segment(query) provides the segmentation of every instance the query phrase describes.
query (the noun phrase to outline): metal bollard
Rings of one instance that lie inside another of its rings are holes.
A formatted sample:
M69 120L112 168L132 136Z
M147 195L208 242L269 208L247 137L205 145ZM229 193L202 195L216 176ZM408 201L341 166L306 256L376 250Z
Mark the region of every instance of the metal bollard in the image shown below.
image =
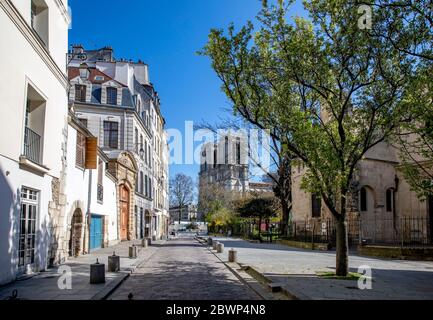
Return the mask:
M134 244L133 246L130 246L129 249L129 258L134 259L138 258L137 257L137 248Z
M217 250L217 245L220 243L218 241L214 241L213 244L213 250Z
M213 245L213 241L212 238L209 237L207 240L207 244L208 246L212 246Z
M223 253L224 251L224 244L222 243L218 243L217 248L217 253Z
M147 238L148 246L151 246L152 244L152 240L149 236L149 238Z
M148 240L147 239L143 239L142 242L142 246L143 248L147 248L148 246Z
M100 264L98 258L96 262L96 263L91 265L90 268L90 284L100 284L105 283L105 264Z
M235 249L230 249L228 255L228 259L230 263L237 263L237 251L233 250Z
M115 252L113 252L113 256L109 256L108 259L108 272L119 272L120 270L120 256L116 256Z

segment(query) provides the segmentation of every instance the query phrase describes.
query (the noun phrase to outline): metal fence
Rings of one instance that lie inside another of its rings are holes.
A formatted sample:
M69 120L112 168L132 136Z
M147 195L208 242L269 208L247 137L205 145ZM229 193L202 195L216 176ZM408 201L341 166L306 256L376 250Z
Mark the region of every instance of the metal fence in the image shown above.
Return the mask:
M350 246L356 246L360 244L370 244L400 246L422 246L433 245L433 226L431 222L428 218L411 217L393 218L374 218L358 217L348 219L348 237ZM309 220L292 222L289 227L288 239L298 241L320 243L328 243L330 246L335 247L336 239L335 219L311 219Z
M29 128L27 127L25 128L24 147L24 156L25 156L30 160L35 163L40 164L41 162L41 136L40 136Z

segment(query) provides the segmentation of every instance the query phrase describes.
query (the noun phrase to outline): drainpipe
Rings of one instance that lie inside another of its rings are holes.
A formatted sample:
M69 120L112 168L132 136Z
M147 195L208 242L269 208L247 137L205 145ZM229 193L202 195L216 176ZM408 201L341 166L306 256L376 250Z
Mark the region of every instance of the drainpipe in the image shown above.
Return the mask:
M88 234L84 237L88 239L87 240L88 253L90 254L90 234L91 214L91 208L92 188L92 175L93 171L91 170L89 170L89 174L88 193L87 212L86 214L87 224L87 228L84 230L86 230ZM83 246L83 254L85 254L85 246Z

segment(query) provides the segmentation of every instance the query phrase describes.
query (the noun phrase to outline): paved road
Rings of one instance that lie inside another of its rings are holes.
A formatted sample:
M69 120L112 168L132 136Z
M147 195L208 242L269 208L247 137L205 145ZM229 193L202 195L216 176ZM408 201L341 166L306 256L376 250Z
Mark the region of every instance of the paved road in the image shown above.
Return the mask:
M127 300L129 293L133 294L135 300L256 300L260 298L236 277L211 253L192 238L173 239L161 245L149 259L141 264L136 270L113 294L109 299L116 300Z

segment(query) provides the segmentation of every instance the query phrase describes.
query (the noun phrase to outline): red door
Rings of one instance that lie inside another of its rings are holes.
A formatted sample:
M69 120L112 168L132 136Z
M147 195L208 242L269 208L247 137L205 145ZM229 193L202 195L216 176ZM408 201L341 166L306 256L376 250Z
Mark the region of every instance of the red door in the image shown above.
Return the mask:
M129 217L129 190L123 185L121 186L120 187L120 213L121 211L120 217L121 221L120 222L120 235L121 241L127 241L128 239Z

